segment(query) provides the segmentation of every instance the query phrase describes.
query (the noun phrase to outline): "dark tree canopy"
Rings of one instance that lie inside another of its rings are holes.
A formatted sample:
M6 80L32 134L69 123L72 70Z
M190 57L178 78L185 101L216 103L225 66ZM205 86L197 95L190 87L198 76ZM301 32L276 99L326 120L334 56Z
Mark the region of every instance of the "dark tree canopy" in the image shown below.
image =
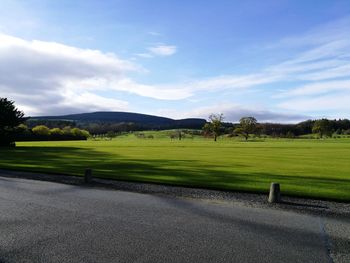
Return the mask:
M257 127L257 120L253 117L243 117L240 119L240 123L239 126L235 131L235 132L244 136L245 140L248 140L249 136L250 133L254 133L256 131Z
M24 114L23 112L18 110L15 106L13 101L11 101L6 98L0 98L0 146L9 146L14 145L15 136L18 130L18 128L17 127L25 121Z
M319 119L321 120L316 120L312 128L313 133L317 133L319 134L321 138L325 135L326 136L331 136L332 134L332 126L331 122L327 119Z

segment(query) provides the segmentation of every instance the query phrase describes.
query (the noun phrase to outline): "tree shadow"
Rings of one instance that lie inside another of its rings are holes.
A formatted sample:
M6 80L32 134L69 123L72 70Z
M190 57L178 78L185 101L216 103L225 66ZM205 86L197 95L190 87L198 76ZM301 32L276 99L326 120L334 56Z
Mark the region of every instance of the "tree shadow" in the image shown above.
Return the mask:
M316 176L310 176L258 172L242 172L246 166L237 164L233 167L211 164L204 164L197 160L188 158L166 159L161 156L156 159L137 159L126 158L122 154L97 151L91 148L67 147L17 147L6 151L0 149L0 167L6 169L21 170L59 174L65 174L82 176L86 168L91 168L95 177L128 181L136 181L152 183L158 183L216 189L267 193L271 182L275 181L281 183L282 194L314 197L318 198L342 200L350 200L350 179L328 178ZM332 193L336 188L336 194Z
M309 229L299 228L273 223L269 221L273 215L269 215L269 211L250 211L257 214L257 218L261 219L263 220L247 220L247 218L240 216L240 213L229 213L230 209L219 210L215 209L210 209L210 206L202 205L191 201L158 196L158 198L169 205L185 211L189 213L197 216L229 225L235 225L240 229L247 232L254 232L261 236L274 239L279 239L279 242L286 244L292 244L294 247L305 246L309 249L327 249L319 243L324 243L324 237L321 230L318 232L310 231ZM333 242L348 243L349 240L333 233L328 233L331 237ZM314 217L313 219L315 224L323 224L321 218ZM341 252L347 253L346 248ZM303 242L301 244L299 238L302 238ZM291 215L289 216L301 216L299 215ZM350 223L348 219L346 222Z

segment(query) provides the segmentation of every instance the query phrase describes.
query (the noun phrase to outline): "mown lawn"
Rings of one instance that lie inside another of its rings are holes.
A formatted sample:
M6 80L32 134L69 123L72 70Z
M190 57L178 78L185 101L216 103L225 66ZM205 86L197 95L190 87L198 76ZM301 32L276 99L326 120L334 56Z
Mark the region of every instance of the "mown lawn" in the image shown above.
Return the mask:
M346 201L350 201L350 139L306 140L293 140L271 139L263 141L245 142L234 140L222 140L215 142L205 139L187 139L179 141L166 138L144 139L126 137L107 141L44 142L32 142L18 143L15 149L0 149L0 168L78 175L83 175L84 169L88 167L93 169L95 176L122 180L150 182L223 189L259 192L268 192L270 182L280 182L283 194Z

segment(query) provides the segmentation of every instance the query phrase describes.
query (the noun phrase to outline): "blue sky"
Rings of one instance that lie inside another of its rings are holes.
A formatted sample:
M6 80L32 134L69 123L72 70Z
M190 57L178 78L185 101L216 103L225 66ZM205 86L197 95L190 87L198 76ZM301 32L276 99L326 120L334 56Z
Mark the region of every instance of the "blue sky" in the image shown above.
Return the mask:
M104 110L139 112L176 118L191 117L206 117L211 113L223 113L227 121L235 121L244 116L254 116L260 121L295 122L309 118L350 118L350 14L350 1L333 0L303 1L272 0L220 1L157 1L153 0L87 1L28 1L1 0L0 17L0 96L12 99L28 115L53 115Z

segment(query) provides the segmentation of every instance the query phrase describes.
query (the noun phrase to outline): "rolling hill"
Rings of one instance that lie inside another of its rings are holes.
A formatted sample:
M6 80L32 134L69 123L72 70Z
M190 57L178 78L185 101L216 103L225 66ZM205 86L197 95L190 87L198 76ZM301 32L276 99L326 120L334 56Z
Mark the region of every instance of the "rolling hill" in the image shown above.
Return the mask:
M177 120L169 118L150 115L137 113L125 112L93 112L91 113L87 113L75 114L56 116L39 116L30 118L31 121L72 121L78 124L105 123L132 123L143 126L146 128L167 129L176 128L201 129L206 122L206 119L194 118L181 119Z

